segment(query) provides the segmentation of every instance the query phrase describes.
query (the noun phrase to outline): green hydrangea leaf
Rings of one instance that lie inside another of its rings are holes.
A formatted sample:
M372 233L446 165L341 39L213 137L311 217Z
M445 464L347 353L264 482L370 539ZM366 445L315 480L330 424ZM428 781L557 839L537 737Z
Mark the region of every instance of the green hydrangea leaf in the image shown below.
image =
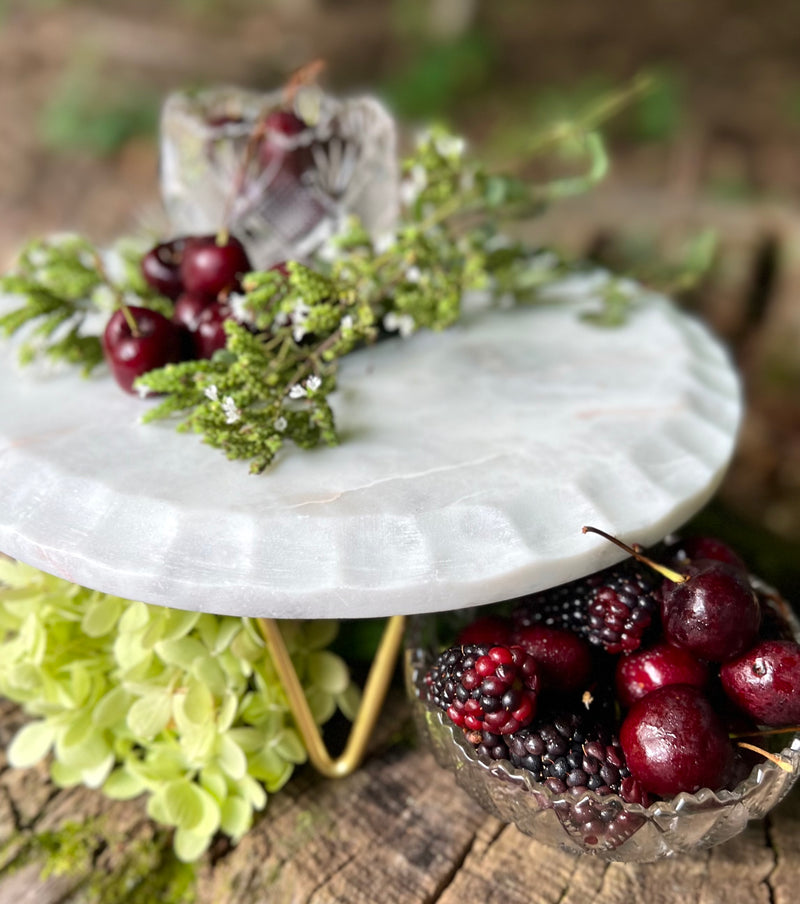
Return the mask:
M162 633L160 638L164 641L175 640L183 637L191 631L200 619L201 612L187 611L175 609L165 611Z
M274 744L275 751L284 759L292 763L299 764L305 762L307 755L303 742L299 735L294 729L286 728L281 733L276 740Z
M136 700L130 707L127 714L127 724L133 734L142 740L151 740L164 730L172 716L172 694L167 690L158 690Z
M270 778L264 780L264 786L269 793L274 793L280 790L290 779L294 771L294 765L290 763L286 762L280 772L272 774Z
M146 760L142 760L133 755L129 755L125 761L125 768L135 777L151 790L156 790L169 782L180 778L186 773L186 759L180 747L174 744L167 744L163 743L152 743L149 748Z
M164 825L173 825L171 824L165 798L166 786L162 785L155 790L147 800L146 809L148 816L153 820Z
M152 651L142 645L141 634L135 631L128 631L121 625L127 611L120 621L119 632L114 644L113 650L116 661L124 673L132 670L139 666L146 666L152 656Z
M307 664L308 676L311 683L332 695L343 693L350 683L349 671L344 661L337 655L325 650L309 653Z
M196 679L210 690L213 695L220 696L224 694L228 685L228 679L224 670L211 655L200 655L194 661L189 670Z
M195 832L202 835L212 835L220 826L220 807L211 795L195 783L185 779L172 782L164 788L163 801L167 823L175 826L179 829Z
M355 683L350 683L342 693L335 695L335 700L336 704L344 716L351 721L354 721L361 705L361 690Z
M88 605L81 621L81 630L89 637L101 637L111 633L123 609L122 601L117 598L101 595Z
M228 781L220 769L216 766L209 766L201 771L199 779L201 786L206 790L219 802L225 801L228 791Z
M234 638L230 648L233 654L239 659L251 662L255 662L263 657L265 648L263 643L253 637L251 633L245 630L241 630Z
M145 790L145 786L140 779L127 770L124 766L113 771L106 780L103 786L103 792L112 799L119 800L127 800L138 796Z
M174 839L174 851L179 860L188 863L193 862L200 858L207 849L210 844L213 832L205 835L193 831L189 831L182 829L178 829L175 834Z
M207 655L207 651L201 642L193 637L181 637L176 639L157 642L154 647L156 654L165 662L183 669L190 671L195 661Z
M191 830L200 824L203 817L203 802L200 796L198 788L191 781L183 779L169 783L164 790L163 800L165 816L168 823L180 828Z
M234 692L225 692L220 703L217 716L217 727L219 732L229 732L236 716L238 705L238 698Z
M229 777L235 781L240 780L247 773L247 759L244 752L228 734L223 734L218 737L217 760L220 767Z
M75 767L82 770L95 768L106 758L111 751L102 731L97 729L91 718L91 714L87 713L72 721L65 731L56 739L55 752L57 759L66 766Z
M151 610L146 604L139 602L132 602L127 607L121 617L119 627L120 634L128 635L145 629L151 618Z
M16 664L7 671L7 685L15 690L16 694L27 695L33 693L37 693L42 686L42 674L39 668L32 664L23 662L23 663ZM15 694L11 694L12 698L15 698Z
M250 828L252 824L253 814L251 806L240 797L230 797L222 804L220 828L229 835L234 841L238 841Z
M237 790L251 806L255 810L261 810L266 806L267 800L267 794L264 787L250 775L246 775L243 780L239 784Z
M82 783L82 770L79 766L73 765L69 765L59 760L55 760L50 767L50 776L55 785L64 788L73 787Z
M0 584L4 585L9 588L31 592L41 582L41 573L32 567L0 555Z
M321 650L331 645L335 639L338 633L338 623L333 620L320 619L307 621L303 625L303 639L308 650Z
M103 729L111 727L125 721L131 702L131 696L123 686L118 685L106 693L95 705L92 710L92 720L97 727Z
M93 767L82 770L81 775L82 783L86 786L93 789L97 789L104 785L112 770L115 762L115 757L113 752L109 752L107 756Z
M271 733L266 731L261 727L240 727L231 728L227 733L246 754L256 753L264 748L270 741L270 737Z
M71 703L77 707L83 706L87 701L93 687L93 681L86 668L75 662L70 671L70 683L69 681Z
M228 649L236 636L242 631L242 620L230 617L219 618L218 628L213 645L209 645L209 649L212 654L219 654Z
M264 749L248 758L248 774L253 777L262 781L269 792L281 788L293 770L293 765L282 758L278 752L272 747L265 747Z
M333 715L336 709L336 704L333 696L319 686L315 685L306 688L306 696L309 707L317 724L323 724L329 720Z
M10 765L16 768L27 768L34 765L48 754L55 740L55 729L50 723L42 721L29 723L21 728L17 733L8 748L7 754Z
M189 683L186 693L182 695L175 694L175 716L183 721L187 720L195 725L205 725L214 718L214 699L209 689L199 681L193 679Z
M19 639L26 649L28 658L33 664L40 665L44 657L47 647L47 631L35 612L31 612L21 625L19 632Z

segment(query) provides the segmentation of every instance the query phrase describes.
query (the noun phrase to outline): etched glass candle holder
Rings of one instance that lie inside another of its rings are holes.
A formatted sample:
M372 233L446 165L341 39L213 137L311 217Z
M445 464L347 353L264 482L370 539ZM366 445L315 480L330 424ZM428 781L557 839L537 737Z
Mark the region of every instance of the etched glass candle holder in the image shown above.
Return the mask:
M245 243L254 266L263 268L286 259L302 258L319 248L338 228L343 219L354 214L375 239L392 230L398 214L398 170L394 118L371 97L338 100L311 88L300 89L289 102L282 92L263 94L225 87L194 93L181 92L170 95L163 108L161 123L161 192L174 234L214 233L225 227Z

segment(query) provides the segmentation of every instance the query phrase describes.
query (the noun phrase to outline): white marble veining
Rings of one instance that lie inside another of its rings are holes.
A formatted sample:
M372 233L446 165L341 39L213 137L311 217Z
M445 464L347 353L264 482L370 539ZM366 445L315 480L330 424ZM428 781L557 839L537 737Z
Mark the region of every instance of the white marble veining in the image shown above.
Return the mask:
M177 434L170 424L142 426L138 419L147 402L124 395L105 373L87 381L70 372L48 374L40 368L18 369L10 346L0 347L0 551L87 586L155 603L229 614L292 617L360 617L432 611L490 602L562 582L618 560L620 552L597 536L581 534L587 522L646 545L680 526L711 497L731 456L741 412L738 381L726 354L705 328L661 298L648 295L624 328L600 329L578 319L605 276L574 277L552 293L563 303L540 308L471 313L453 330L388 342L352 355L342 367L335 408L343 444L307 452L288 446L268 473L252 477L245 462L230 462L195 436Z

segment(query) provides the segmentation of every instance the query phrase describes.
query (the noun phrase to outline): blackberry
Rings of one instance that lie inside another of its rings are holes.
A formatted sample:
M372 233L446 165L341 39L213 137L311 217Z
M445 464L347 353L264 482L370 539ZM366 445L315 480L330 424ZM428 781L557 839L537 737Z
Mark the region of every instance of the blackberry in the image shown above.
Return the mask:
M509 760L510 756L506 738L505 736L497 734L485 730L483 731L470 731L465 733L466 740L473 745L478 756L488 760Z
M618 741L607 729L574 713L564 713L547 720L539 720L505 739L512 763L531 772L535 780L545 785L558 799L545 805L553 808L561 824L584 845L596 850L617 848L644 824L644 816L627 811L618 799L594 800L586 792L591 791L600 796L616 793L623 801L648 806L652 799L631 776Z
M570 630L611 654L628 653L639 648L659 609L661 577L646 566L629 559L624 563L552 589L520 598L511 616L517 630L538 623L553 628Z
M539 681L535 659L520 646L461 645L452 647L440 654L425 678L428 698L435 705L444 710L453 723L467 731L488 731L495 734L506 735L529 724L535 715Z
M586 720L576 713L560 713L549 719L539 720L506 738L511 763L530 772L534 780L545 785L555 794L563 794L569 790L576 794L591 790L600 795L616 793L626 801L649 805L649 800L638 784L631 777L617 738L608 730L596 723Z

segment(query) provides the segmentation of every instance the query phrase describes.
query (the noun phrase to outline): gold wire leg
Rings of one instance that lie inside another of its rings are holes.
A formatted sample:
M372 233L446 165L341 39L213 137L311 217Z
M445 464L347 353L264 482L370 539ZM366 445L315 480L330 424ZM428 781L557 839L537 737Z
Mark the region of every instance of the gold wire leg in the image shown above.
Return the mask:
M336 760L330 756L313 717L300 682L284 642L277 619L261 618L257 620L270 652L277 672L286 692L289 704L313 765L320 773L330 778L348 776L360 765L389 686L401 646L405 624L405 616L391 616L388 620L364 688L360 708L353 723L344 752Z

